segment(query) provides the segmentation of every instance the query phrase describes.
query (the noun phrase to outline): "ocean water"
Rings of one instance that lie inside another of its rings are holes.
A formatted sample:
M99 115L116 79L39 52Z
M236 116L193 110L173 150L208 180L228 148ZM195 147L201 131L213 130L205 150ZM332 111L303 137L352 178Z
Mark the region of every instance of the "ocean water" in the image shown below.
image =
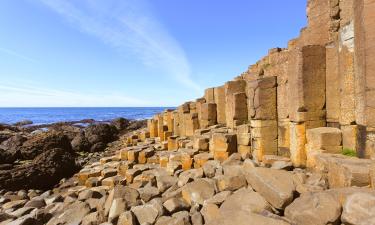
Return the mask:
M27 120L31 120L35 125L42 124L46 124L58 122L69 121L77 121L85 119L93 119L97 121L107 121L115 118L122 117L129 119L134 119L138 120L151 118L155 114L163 111L166 109L175 109L172 107L168 108L162 107L92 107L89 108L84 107L80 108L0 108L0 123L12 124L20 121Z

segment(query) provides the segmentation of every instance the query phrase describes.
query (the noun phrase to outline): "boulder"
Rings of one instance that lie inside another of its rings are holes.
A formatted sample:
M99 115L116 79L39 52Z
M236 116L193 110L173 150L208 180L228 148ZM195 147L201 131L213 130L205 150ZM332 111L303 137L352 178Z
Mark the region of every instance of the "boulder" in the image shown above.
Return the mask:
M75 136L71 142L72 147L75 152L86 152L90 151L91 145L87 139L84 133L85 132L81 132Z
M262 225L291 225L287 221L282 218L272 214L268 214L264 215L262 214L250 213L246 211L233 209L233 210L224 213L219 216L215 219L208 223L205 224L210 225L247 225L251 224Z
M163 203L163 206L166 208L168 212L172 213L183 210L191 208L190 207L188 203L187 205L187 202L181 198L171 198Z
M299 225L317 225L336 224L340 218L341 210L341 206L337 199L328 193L324 192L319 192L317 193L307 193L298 198L285 209L285 216L292 221Z
M65 208L63 212L63 213L58 216L53 217L47 224L48 225L71 224L80 224L85 216L89 214L90 212L90 208L88 204L83 202L78 201Z
M51 149L58 148L70 153L72 152L72 149L69 138L65 135L59 132L51 131L47 132L43 132L32 135L29 139L24 142L20 148L21 153L23 158L26 159L33 159L40 154L47 151Z
M204 219L205 223L209 223L213 221L216 218L220 216L220 213L219 208L216 204L208 203L206 204L204 204L200 212L201 212L202 215Z
M127 212L124 212L119 216L118 223L116 224L121 225L136 225L136 219L132 212L130 211L125 211Z
M250 213L259 213L265 210L269 211L273 210L270 204L258 193L248 188L245 189L242 189L236 192L227 198L222 204L220 208L220 214L224 214L234 210L239 210Z
M139 224L143 224L148 223L153 224L156 220L159 214L158 210L152 205L146 204L147 205L142 205L134 207L130 210L133 212L137 219L139 223Z
M248 184L256 191L262 195L272 206L278 209L283 209L292 202L294 197L295 187L292 174L288 172L283 170L279 170L257 167L245 171Z
M28 189L34 188L35 189L48 189L52 187L56 184L63 178L70 177L75 173L77 169L74 156L69 152L63 149L56 148L54 149L47 150L34 159L31 163L21 165L10 170L0 171L0 189L3 188L11 190Z
M103 151L107 144L115 140L116 139L117 131L115 127L108 124L95 124L91 125L85 129L85 136L90 144L91 146L90 152L94 152Z
M358 192L351 195L347 197L345 202L343 206L343 210L341 218L341 221L345 224L362 225L366 225L375 224L375 194L373 193Z
M125 130L130 124L130 121L128 119L122 118L117 118L113 120L112 119L111 124L119 131Z
M190 183L189 183L182 188L182 195L186 202L188 202L191 206L193 203L197 203L201 205L202 205L204 201L214 196L215 192L215 185L211 183L204 179L197 179L197 180Z
M125 211L127 207L126 202L124 199L120 198L115 198L112 202L112 204L110 208L108 218L108 222L112 222L116 221L119 217L121 213Z
M19 134L16 134L0 144L0 164L11 163L18 159L22 159L22 153L21 155L20 147L27 139L23 136Z

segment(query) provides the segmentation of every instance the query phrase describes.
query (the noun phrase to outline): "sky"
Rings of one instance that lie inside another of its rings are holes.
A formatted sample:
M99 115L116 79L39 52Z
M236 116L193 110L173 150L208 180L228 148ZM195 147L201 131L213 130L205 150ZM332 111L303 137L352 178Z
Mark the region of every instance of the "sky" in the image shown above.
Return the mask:
M176 106L186 101L201 97L205 88L218 86L247 70L248 66L265 56L270 48L279 47L286 47L288 40L297 37L301 28L306 27L306 0L233 0L229 1L219 0L0 0L0 107L89 107L172 106Z

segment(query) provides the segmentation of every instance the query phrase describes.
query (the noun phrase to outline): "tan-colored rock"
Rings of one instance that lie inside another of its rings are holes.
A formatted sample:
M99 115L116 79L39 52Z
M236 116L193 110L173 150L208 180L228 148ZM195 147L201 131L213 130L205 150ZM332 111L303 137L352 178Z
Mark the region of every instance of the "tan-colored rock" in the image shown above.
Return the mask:
M220 208L220 214L224 214L233 210L240 210L249 213L259 213L265 210L270 211L271 211L271 207L269 203L258 193L253 191L252 189L246 188L247 189L243 189L239 190L227 198L223 203Z
M222 214L217 218L209 223L206 224L209 225L234 225L232 224L241 225L248 225L250 220L252 224L261 225L291 225L284 218L271 214L271 213L266 215L254 213L248 213L247 211L241 210L232 209L229 211L227 211Z
M131 211L127 211L122 213L121 213L119 217L119 219L117 225L136 225L136 221L135 217Z
M125 184L126 182L126 181L122 176L118 175L115 176L106 178L101 181L101 184L104 186L113 187L120 184Z
M288 68L289 84L288 95L290 104L289 107L290 118L292 122L299 122L310 121L320 119L313 116L300 116L299 114L313 114L320 111L324 108L326 100L326 51L325 47L316 45L311 45L307 46L304 46L300 48L296 48L290 51L289 65Z
M127 160L128 154L128 148L123 148L125 149L121 149L119 154L119 158L122 160Z
M207 103L211 103L214 102L215 99L214 94L214 88L208 88L207 90L206 88L204 95L204 99L205 99Z
M195 136L194 139L193 148L198 150L201 151L208 151L209 149L209 138L204 136Z
M225 92L226 106L225 104L226 111L225 109L226 117L226 125L231 128L235 126L235 120L239 120L241 122L245 122L247 119L247 103L245 90L246 86L246 82L243 80L237 80L235 81L230 81L226 83L225 84ZM236 125L240 125L242 123L240 123Z
M150 148L143 150L139 152L138 157L138 163L143 164L147 163L148 158L152 157L155 153L155 150L153 148Z
M215 220L216 218L220 216L219 207L217 205L210 203L206 203L208 204L204 204L200 212L201 212L202 215L206 224L211 222Z
M201 153L194 156L194 168L199 168L203 167L204 164L209 160L213 158L213 155L209 153Z
M222 152L229 153L229 155L236 152L237 150L237 139L236 134L215 133L214 133L211 140L210 141L210 152L213 152L215 155L215 152Z
M202 128L206 128L210 126L215 125L217 122L217 109L216 103L210 102L212 103L206 103L202 104L201 109L201 116L200 127Z
M203 179L199 179L190 183L189 183L182 188L182 196L185 201L189 204L192 205L193 203L197 203L201 205L202 205L204 201L212 197L215 193L215 189L213 184Z
M341 206L339 202L329 194L322 192L317 193L307 193L298 198L285 209L285 216L298 224L305 225L316 225L335 224L340 218L341 210Z
M190 114L184 114L184 122L185 132L186 136L190 137L194 135L194 131L198 129L199 129L198 113L192 113Z
M177 178L173 176L165 175L161 175L163 176L158 176L156 177L157 185L159 192L163 192L174 185L178 182L178 178Z
M226 124L226 102L225 91L225 87L223 86L218 87L214 88L214 93L215 101L217 108L217 122L220 124Z
M342 144L344 149L350 149L355 151L359 150L359 146L360 136L359 138L360 132L358 126L359 125L348 125L346 126L341 126L342 136L343 142Z
M156 221L158 214L159 216L159 212L153 205L149 204L145 204L147 205L143 205L132 207L131 211L133 212L137 219L139 223L139 224L143 224L147 223L152 224Z
M289 119L285 119L281 120L279 118L278 123L278 155L286 157L290 157L290 124Z
M243 187L247 186L247 184L246 180L244 176L231 176L223 175L215 178L217 187L218 188L220 192L225 191L235 191Z
M328 161L328 179L330 188L356 186L361 187L366 186L370 184L370 169L374 164L373 160L360 159L352 157L338 157L332 156Z
M187 210L191 207L189 205L184 199L180 198L171 198L164 202L163 205L167 210L170 213L172 213L183 210Z
M247 146L251 145L251 134L249 133L238 133L237 136L237 141L238 145L242 145Z
M106 168L108 169L103 169L101 172L101 177L105 178L104 179L109 177L113 177L113 176L117 175L117 170L112 168Z
M277 155L277 124L275 120L251 120L250 122L251 126L252 152L253 157L258 161L262 161L263 155Z
M179 149L178 148L178 142L177 140L178 136L170 136L168 139L168 150L170 151Z
M300 124L291 122L289 128L290 126L290 157L294 166L297 167L302 167L306 166L306 162L307 158L306 154L306 150L305 146L307 141L306 140L306 125L303 123Z
M248 117L253 120L275 120L277 116L276 110L277 112L276 100L277 96L276 91L277 82L276 81L276 77L271 77L261 78L247 83L247 90L246 90L248 101Z
M241 155L242 159L246 159L250 157L252 154L252 150L251 146L238 145L237 150L240 155Z
M127 207L125 200L121 198L115 198L117 199L113 199L112 204L110 208L108 218L108 222L112 222L116 221L121 214L121 213L125 211Z
M207 200L205 200L204 205L209 203L213 204L220 205L225 201L227 200L227 198L233 193L230 191L223 191L221 192L220 192L215 195L211 198Z
M278 209L283 209L292 202L294 197L295 187L292 174L286 171L258 167L258 168L249 169L245 171L246 177L248 183L254 190L258 192L274 207Z
M375 189L375 164L371 166L370 171L370 185L372 189Z
M342 134L341 130L336 128L330 127L318 127L320 128L308 129L306 132L306 136L307 144L315 148L325 150L329 150L330 145L331 146L341 146L342 144Z
M341 221L346 224L356 224L361 225L374 224L375 218L375 195L368 193L358 192L348 196L343 206L343 211L341 217Z
M77 201L65 208L62 214L57 217L53 217L52 219L48 221L47 225L70 224L79 224L81 223L83 218L90 213L90 209L88 204L83 202Z

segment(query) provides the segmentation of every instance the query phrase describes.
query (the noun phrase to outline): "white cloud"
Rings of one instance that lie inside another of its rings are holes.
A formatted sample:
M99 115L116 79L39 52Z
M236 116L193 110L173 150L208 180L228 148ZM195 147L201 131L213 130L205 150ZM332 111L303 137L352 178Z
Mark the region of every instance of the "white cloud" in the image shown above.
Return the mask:
M9 49L1 48L0 47L0 52L5 53L5 54L13 56L18 58L29 62L35 63L38 61L30 57L26 56L25 55Z
M77 1L55 0L38 0L60 15L76 28L83 32L96 37L120 52L129 52L129 50L136 56L146 65L163 70L169 76L185 86L194 90L200 93L201 89L192 79L190 66L184 51L179 44L168 32L152 13L145 0L85 0Z
M51 89L39 87L37 85L24 83L11 84L2 82L0 85L0 91L1 95L0 102L0 107L37 107L35 106L54 107L62 106L69 107L91 107L98 106L109 107L138 106L152 106L152 103L144 100L115 93L105 93L101 94L85 93L70 91Z

